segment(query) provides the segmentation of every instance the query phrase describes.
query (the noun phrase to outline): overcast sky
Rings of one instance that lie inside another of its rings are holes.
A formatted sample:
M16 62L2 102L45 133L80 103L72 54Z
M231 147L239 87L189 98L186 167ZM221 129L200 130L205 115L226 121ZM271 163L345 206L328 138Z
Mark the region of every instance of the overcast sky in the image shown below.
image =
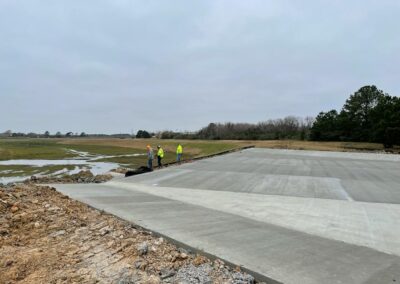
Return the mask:
M365 0L321 1L251 0L143 1L125 0L93 1L0 0L0 130L51 132L59 131L117 133L140 129L157 130L195 130L212 122L254 122L291 115L302 116L316 116L321 110L340 109L347 97L363 85L374 84L392 95L400 95L400 0Z

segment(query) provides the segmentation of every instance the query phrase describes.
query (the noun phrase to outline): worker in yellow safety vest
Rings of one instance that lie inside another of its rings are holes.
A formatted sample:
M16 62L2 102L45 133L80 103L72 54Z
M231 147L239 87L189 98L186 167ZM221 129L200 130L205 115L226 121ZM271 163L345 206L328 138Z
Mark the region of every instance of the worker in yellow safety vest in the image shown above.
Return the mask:
M164 156L164 152L160 145L158 145L157 148L158 148L157 155L158 163L158 167L162 167L162 163L161 160L162 160Z
M177 162L180 162L181 160L182 155L183 151L183 149L181 145L182 144L178 144L176 152L177 156Z

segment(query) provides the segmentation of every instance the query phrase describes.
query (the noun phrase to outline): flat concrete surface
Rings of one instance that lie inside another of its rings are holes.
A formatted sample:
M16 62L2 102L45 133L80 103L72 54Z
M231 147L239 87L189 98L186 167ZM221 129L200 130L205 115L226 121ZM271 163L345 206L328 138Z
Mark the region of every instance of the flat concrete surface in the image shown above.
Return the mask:
M400 281L400 156L389 155L256 149L244 151L182 165L124 179L116 179L102 185L54 185L63 193L193 247L247 268L271 279L285 283L394 283Z
M131 181L148 185L156 184L160 186L190 188L278 195L363 201L400 204L400 155L306 151L263 149L250 149L244 151L200 161L161 171L154 172L150 177L146 175L133 177Z

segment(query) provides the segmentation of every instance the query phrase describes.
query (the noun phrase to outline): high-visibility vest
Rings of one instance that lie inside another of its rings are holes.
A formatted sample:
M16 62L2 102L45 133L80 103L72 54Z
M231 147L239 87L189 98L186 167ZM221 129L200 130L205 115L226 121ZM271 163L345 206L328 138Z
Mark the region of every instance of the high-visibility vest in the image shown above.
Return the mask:
M178 154L182 154L183 150L181 145L178 145L176 152Z
M164 156L164 152L162 148L159 148L157 153L157 157L158 156L161 158L165 157Z

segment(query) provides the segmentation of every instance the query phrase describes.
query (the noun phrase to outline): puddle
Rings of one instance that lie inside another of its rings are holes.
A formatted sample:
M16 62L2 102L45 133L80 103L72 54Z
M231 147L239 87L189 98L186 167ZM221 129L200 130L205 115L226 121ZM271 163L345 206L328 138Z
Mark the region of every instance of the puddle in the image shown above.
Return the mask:
M72 170L69 170L66 168L63 169L55 172L49 175L56 176L64 174L70 174L70 175L79 173L79 172L83 169L77 166Z
M140 153L133 154L113 155L97 155L91 154L87 152L79 151L70 149L66 149L67 151L76 155L78 155L78 157L71 158L67 159L68 161L69 159L76 160L81 160L94 161L102 159L110 158L123 157L131 157L144 156L147 154L138 154Z
M67 168L48 174L46 170L40 173L35 173L35 176L56 176L64 174L75 174L82 170L90 170L95 175L107 173L114 169L118 168L120 164L112 162L97 162L101 159L120 157L132 157L146 155L146 154L109 155L94 155L87 152L83 152L69 149L66 150L78 156L76 157L57 160L49 160L39 159L35 160L23 159L0 161L0 165L7 166L30 166L34 168L36 167L57 166L76 166L72 170ZM9 183L23 181L31 176L22 176L1 177L2 174L11 174L24 173L21 171L3 170L5 171L0 171L0 183L6 184Z
M30 176L19 176L15 177L0 177L0 184L4 184L5 185L9 183L21 182L25 180L30 178Z

